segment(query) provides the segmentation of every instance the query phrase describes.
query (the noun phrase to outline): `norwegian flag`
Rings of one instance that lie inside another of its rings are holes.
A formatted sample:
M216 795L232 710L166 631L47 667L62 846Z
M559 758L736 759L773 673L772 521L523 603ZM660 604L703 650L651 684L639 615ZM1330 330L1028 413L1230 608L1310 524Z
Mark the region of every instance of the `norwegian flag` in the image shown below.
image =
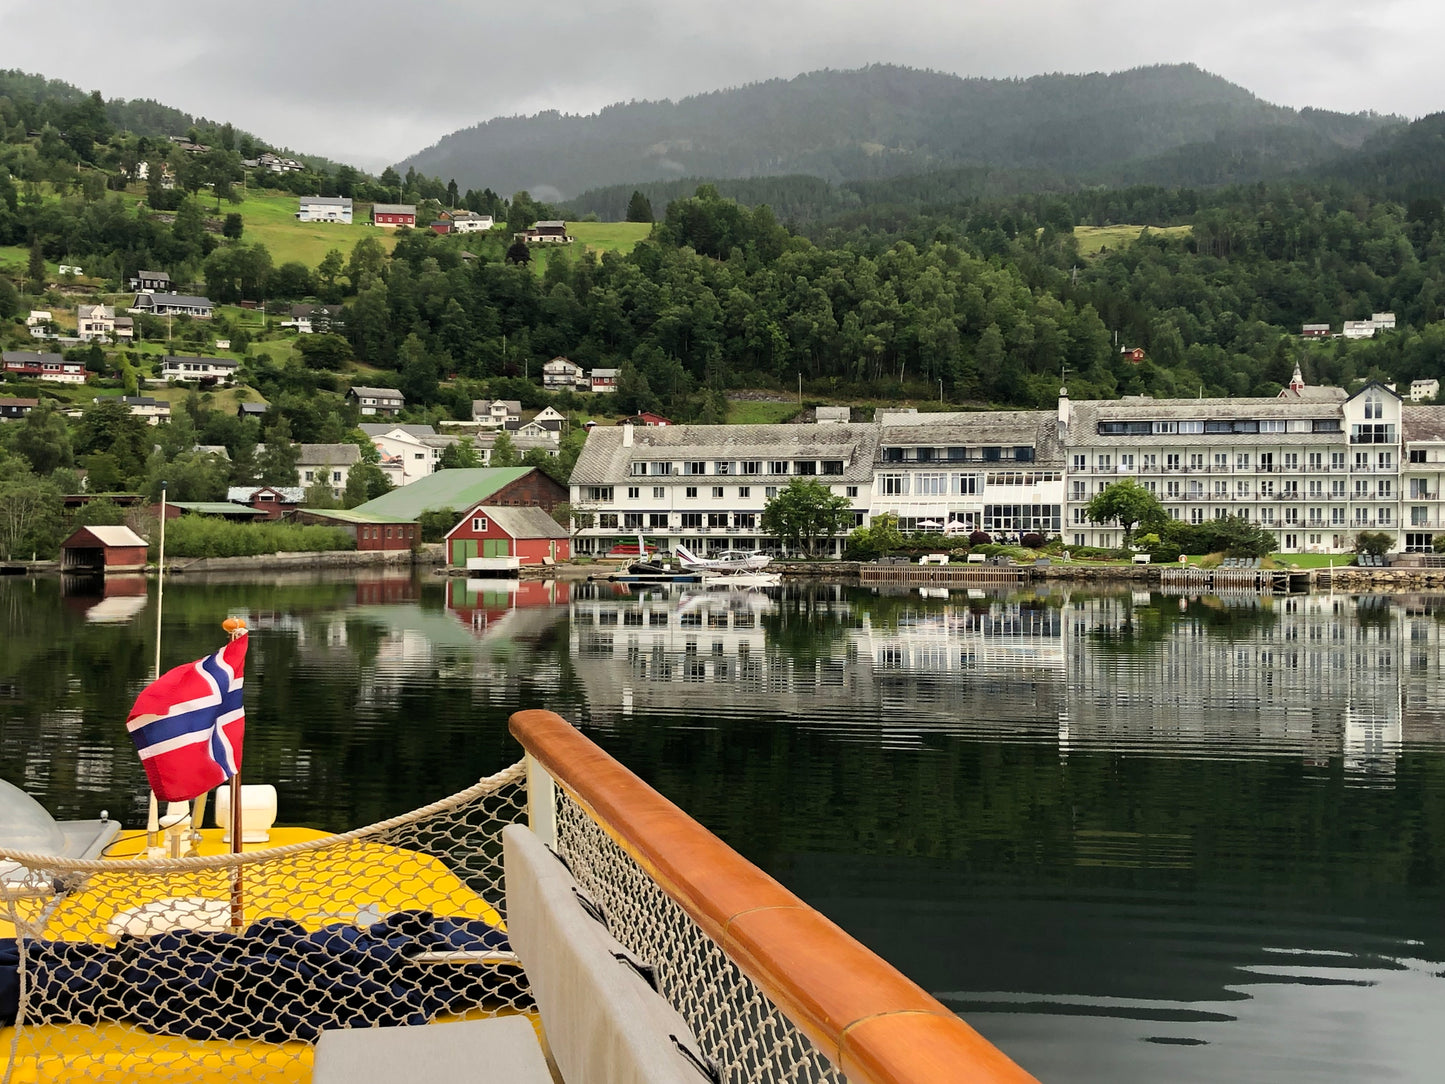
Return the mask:
M152 789L160 801L188 801L232 778L240 768L245 719L242 694L247 635L241 635L212 655L168 671L140 693L128 717L126 724L145 768Z

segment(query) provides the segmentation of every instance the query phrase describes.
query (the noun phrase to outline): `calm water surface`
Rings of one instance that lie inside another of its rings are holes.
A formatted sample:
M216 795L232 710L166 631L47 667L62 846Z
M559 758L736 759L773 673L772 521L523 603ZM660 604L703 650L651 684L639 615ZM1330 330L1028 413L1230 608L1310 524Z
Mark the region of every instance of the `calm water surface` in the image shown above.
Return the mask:
M1445 1073L1445 641L1445 597L1188 598L1067 591L883 595L831 586L728 594L615 594L609 586L524 584L520 591L405 577L356 581L310 577L167 585L162 665L172 666L217 647L226 613L247 614L254 630L247 679L247 777L279 786L283 820L335 829L366 823L448 793L518 758L504 725L511 710L540 706L559 710L671 798L942 999L1042 1079L1063 1081L1440 1080ZM121 721L154 662L154 585L112 583L109 596L65 596L57 580L0 580L0 772L67 817L107 808L133 826L143 819L144 778Z

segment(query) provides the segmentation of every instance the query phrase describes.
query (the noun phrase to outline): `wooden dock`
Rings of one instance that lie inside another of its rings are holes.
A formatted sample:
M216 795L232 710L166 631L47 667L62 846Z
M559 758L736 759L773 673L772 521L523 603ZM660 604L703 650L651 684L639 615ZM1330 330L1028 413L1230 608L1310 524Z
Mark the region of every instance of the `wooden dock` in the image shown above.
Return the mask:
M1281 594L1309 590L1310 580L1308 573L1286 569L1230 568L1203 569L1192 566L1160 568L1160 587L1169 593L1240 593Z
M861 585L934 585L943 586L1016 585L1031 583L1035 570L1029 566L976 564L966 565L863 564L858 570Z

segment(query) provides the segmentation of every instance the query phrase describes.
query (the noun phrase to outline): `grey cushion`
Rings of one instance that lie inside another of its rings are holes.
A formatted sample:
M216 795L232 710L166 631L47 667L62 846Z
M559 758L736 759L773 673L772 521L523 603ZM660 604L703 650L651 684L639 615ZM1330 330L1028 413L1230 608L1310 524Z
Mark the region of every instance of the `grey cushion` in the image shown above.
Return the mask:
M701 1061L696 1043L682 1017L628 964L617 958L629 956L623 947L579 902L580 890L570 873L528 828L516 824L503 829L508 936L525 969L553 1058L566 1084L700 1084L707 1079L678 1047L685 1046Z
M521 1015L420 1026L325 1030L315 1049L312 1084L396 1084L423 1080L431 1084L553 1084L532 1023Z

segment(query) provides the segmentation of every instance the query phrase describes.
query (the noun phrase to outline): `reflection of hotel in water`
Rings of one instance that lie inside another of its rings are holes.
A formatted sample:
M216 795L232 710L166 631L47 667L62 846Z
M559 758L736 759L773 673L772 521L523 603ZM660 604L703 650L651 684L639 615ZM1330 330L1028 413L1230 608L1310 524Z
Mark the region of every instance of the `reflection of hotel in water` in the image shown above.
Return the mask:
M1445 699L1432 677L1445 659L1438 623L1427 604L1326 596L1241 600L1162 601L1149 595L1011 600L984 597L894 598L849 605L842 591L801 604L753 592L667 597L659 592L621 599L583 591L572 600L571 648L597 723L616 713L696 713L701 720L744 706L826 721L884 720L889 742L933 732L1058 742L1061 750L1107 749L1189 756L1290 755L1321 764L1341 755L1350 774L1389 776L1401 742L1445 739L1435 718ZM813 639L789 639L788 622L805 620L798 604L820 617Z

